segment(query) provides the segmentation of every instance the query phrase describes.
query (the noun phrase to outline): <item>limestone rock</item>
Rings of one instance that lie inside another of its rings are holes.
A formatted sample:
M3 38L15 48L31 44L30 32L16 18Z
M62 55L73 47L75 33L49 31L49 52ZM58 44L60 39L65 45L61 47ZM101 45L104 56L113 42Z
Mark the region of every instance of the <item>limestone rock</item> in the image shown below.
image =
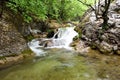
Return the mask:
M4 14L1 16L3 17L0 21L0 57L3 56L13 56L18 55L23 51L27 49L28 49L25 38L24 37L22 31L23 33L25 29L23 29L22 21L24 22L19 14L15 14L9 11L8 13L8 9L6 10L4 10Z
M112 52L112 48L113 46L103 41L98 47L100 51L104 53L108 53Z
M120 0L116 0L116 5L119 6L120 6Z
M108 11L108 16L109 18L108 23L109 27L108 29L104 31L103 29L102 31L102 26L103 20L101 19L96 20L95 18L95 14L94 11L92 11L87 15L92 14L88 17L90 17L88 22L85 23L87 24L84 24L82 31L82 38L86 44L87 44L93 47L93 46L97 48L100 51L104 53L113 53L117 51L118 54L120 50L120 12L119 14L120 10L120 0L116 0L114 1L110 4L110 7ZM102 9L102 7L100 4L100 9ZM101 16L101 14L98 15Z
M120 50L119 51L118 49L117 54L120 54Z
M115 25L115 27L120 28L120 22L116 22ZM119 17L119 19L120 19L120 18Z

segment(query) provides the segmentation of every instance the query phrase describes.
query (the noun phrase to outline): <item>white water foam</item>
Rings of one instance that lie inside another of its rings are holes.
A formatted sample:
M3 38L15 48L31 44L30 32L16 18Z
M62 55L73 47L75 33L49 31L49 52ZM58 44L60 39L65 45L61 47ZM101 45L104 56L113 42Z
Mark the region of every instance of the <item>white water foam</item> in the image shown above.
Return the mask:
M64 28L60 28L59 27L58 32L56 32L54 36L52 37L54 38L46 38L41 40L43 41L42 43L41 41L42 45L40 45L40 42L39 40L35 39L28 43L28 45L33 52L36 53L36 56L44 55L45 54L44 50L40 49L41 47L50 48L60 48L73 49L70 47L70 43L72 43L74 37L78 35L79 34L75 31L74 30L75 27L68 27ZM45 43L49 41L50 44L46 43L48 44ZM57 36L57 38L54 37ZM46 45L48 46L45 46Z
M74 37L78 35L79 34L75 31L74 30L75 27L67 27L65 28L59 28L57 33L53 36L53 46L50 47L55 48L65 48L70 49L70 43L72 43ZM58 38L56 40L55 38L56 34Z
M28 43L29 48L37 55L35 56L44 56L45 54L45 53L41 48L40 50L41 45L40 47L39 42L37 39L33 39L32 41Z

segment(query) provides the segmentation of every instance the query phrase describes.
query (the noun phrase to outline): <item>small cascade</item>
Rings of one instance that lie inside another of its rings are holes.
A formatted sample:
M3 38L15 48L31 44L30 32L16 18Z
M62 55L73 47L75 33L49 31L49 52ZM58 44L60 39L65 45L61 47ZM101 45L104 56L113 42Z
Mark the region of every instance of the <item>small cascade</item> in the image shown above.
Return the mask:
M41 48L40 50L41 45L40 47L39 42L37 39L33 39L32 41L28 43L29 48L37 55L35 56L44 56L45 54L45 53Z
M48 48L62 48L71 49L70 45L69 47L70 43L72 43L74 37L78 35L78 34L75 30L74 32L74 28L76 27L72 26L71 27L59 28L57 32L56 32L52 38L45 38L35 39L28 43L29 46L32 51L38 55L43 55L44 53L44 51L40 49L41 47ZM57 38L54 37L58 36L57 37Z
M54 48L52 47L63 48L69 48L70 43L72 43L74 37L78 35L79 34L75 31L74 30L75 27L68 27L64 28L59 28L57 33L53 36L52 40L53 44L54 45L50 47ZM57 38L54 37L57 35Z

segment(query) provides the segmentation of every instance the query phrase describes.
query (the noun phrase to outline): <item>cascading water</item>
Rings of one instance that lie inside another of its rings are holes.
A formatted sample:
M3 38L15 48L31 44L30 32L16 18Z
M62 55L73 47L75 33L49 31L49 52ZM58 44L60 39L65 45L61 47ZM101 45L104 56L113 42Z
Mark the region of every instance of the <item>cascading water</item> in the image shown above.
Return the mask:
M50 47L64 48L71 48L69 46L71 42L72 42L74 37L77 35L78 35L76 31L74 31L74 28L76 27L68 27L64 28L59 28L57 33L53 36L52 40L53 44L54 45ZM57 34L57 40L55 37Z
M70 46L71 41L72 42L74 37L78 35L79 34L75 31L74 30L75 27L73 26L69 27L63 28L59 28L57 32L54 34L53 38L44 38L46 39L43 38L39 39L35 39L28 43L29 46L31 50L35 53L36 53L37 56L42 55L44 55L45 52L41 49L40 48L40 47L51 48L62 48L71 49ZM57 36L57 38L54 37Z
M28 43L29 48L36 54L36 56L44 55L45 52L41 49L40 50L41 45L40 47L39 42L37 39L33 39L32 41Z

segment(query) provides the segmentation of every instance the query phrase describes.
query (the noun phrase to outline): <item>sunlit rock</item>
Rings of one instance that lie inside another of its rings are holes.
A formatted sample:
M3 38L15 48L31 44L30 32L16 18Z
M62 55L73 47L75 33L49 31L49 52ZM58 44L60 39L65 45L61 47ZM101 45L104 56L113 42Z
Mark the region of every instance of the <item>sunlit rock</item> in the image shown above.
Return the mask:
M120 28L120 22L116 22L115 25L115 27ZM119 19L120 19L120 18L119 17Z
M116 0L116 5L119 6L120 6L120 0Z

